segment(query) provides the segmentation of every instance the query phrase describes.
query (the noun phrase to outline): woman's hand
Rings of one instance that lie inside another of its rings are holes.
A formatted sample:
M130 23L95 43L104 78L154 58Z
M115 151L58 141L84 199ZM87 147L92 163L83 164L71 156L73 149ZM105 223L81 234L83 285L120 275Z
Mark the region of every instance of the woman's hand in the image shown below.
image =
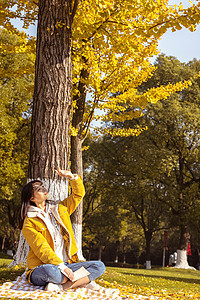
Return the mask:
M69 279L72 280L74 279L74 274L72 270L67 267L64 269L64 271Z
M62 170L58 167L56 171L57 174L62 177L65 177L71 180L74 180L77 175L76 174L72 174L71 171L66 170Z

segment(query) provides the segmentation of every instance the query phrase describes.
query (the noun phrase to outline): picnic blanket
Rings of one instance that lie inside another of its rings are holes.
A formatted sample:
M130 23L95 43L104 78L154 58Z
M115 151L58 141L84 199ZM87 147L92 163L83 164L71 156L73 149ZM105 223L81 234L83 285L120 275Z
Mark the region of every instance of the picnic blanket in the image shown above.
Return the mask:
M118 289L106 288L102 287L97 291L85 288L78 288L60 292L59 293L51 292L44 291L43 287L35 286L27 281L25 273L23 273L22 276L17 277L16 281L11 282L7 282L0 286L0 298L4 297L13 299L16 298L22 299L26 298L33 299L53 299L60 300L91 299L97 299L101 300L110 299L122 300L127 299L137 299L135 300L144 299L157 299L154 297L150 298L139 295L132 295L130 296L120 295L120 291Z

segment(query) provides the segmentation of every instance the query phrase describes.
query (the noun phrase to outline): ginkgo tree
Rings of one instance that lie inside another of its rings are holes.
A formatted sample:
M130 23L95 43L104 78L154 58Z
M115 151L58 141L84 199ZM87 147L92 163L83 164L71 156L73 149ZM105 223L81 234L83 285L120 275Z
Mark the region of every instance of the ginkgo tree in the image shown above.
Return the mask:
M156 67L150 63L150 58L158 53L157 46L158 40L166 31L170 26L173 30L180 29L182 25L188 27L192 32L195 28L195 24L199 23L199 7L191 6L188 10L184 10L182 4L178 7L169 6L167 1L154 2L150 1L81 1L76 15L72 32L72 44L73 76L72 103L74 107L72 121L71 152L71 167L74 172L82 173L82 145L88 133L91 122L94 118L98 120L115 121L121 121L140 116L143 110L149 102L156 102L161 99L165 99L172 93L180 90L189 85L189 81L152 89L142 94L138 94L138 87L150 77L151 77ZM98 130L102 133L108 133L124 136L139 134L143 128L110 130L109 124L106 128ZM81 227L82 219L82 208L80 205L75 214L74 223ZM105 113L98 115L94 113L99 109ZM77 232L81 236L81 228ZM90 96L86 99L87 91ZM138 108L133 111L132 107Z
M107 120L128 119L141 115L140 108L144 109L148 102L155 102L166 97L172 93L187 87L190 81L148 91L142 95L138 94L137 87L151 76L155 69L148 60L158 53L157 46L158 41L168 28L175 30L179 29L183 26L193 31L200 20L199 3L184 10L183 5L175 6L170 6L166 0L155 1L109 0L86 0L82 1L74 0L28 1L22 0L20 1L1 1L0 8L2 12L0 24L9 30L15 31L11 19L17 17L24 21L24 26L27 27L38 19L35 89L33 100L32 130L29 172L29 179L39 178L52 186L52 198L60 197L57 190L62 189L61 196L66 188L64 183L58 182L53 171L58 163L63 168L68 167L69 146L68 139L70 123L71 121L71 168L73 172L82 173L82 164L81 147L84 139L88 132L90 124L94 116L95 109L99 108L107 111ZM74 222L77 235L81 236L81 218L77 217ZM140 129L113 133L123 135L140 133ZM86 91L92 93L91 99L86 101ZM139 108L133 112L128 109L135 106ZM73 63L73 89L72 86L72 61Z
M26 39L14 34L9 34L7 30L0 29L0 42L1 46L0 53L0 137L0 199L1 203L0 218L0 238L11 246L14 241L18 239L18 223L15 221L18 219L21 189L26 180L27 173L30 133L30 108L33 90L34 80L34 67L35 55L32 53L20 53L20 46L26 43ZM4 242L1 247L3 251Z

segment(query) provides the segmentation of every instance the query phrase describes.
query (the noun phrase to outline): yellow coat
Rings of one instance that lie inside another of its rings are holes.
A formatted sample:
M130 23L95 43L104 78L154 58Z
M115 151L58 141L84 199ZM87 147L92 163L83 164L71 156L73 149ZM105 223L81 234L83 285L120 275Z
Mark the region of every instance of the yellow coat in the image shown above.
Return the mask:
M27 257L27 266L29 270L43 264L51 264L58 265L63 262L55 253L54 242L52 236L45 223L41 216L33 214L30 218L29 215L25 218L23 226L22 231L24 237L27 241L30 247L29 253ZM69 262L75 261L76 253L78 249L77 248L70 219L70 216L74 211L78 205L81 201L85 193L84 185L80 176L76 181L70 181L72 189L72 194L63 201L62 201L57 205L52 205L51 211L59 224L61 225L61 233L65 241L66 250L69 258Z

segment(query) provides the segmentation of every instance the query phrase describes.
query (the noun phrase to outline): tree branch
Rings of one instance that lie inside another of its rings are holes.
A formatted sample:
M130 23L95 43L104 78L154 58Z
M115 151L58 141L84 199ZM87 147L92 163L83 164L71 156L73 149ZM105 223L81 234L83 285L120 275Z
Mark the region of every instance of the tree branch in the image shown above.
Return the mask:
M79 1L80 0L74 0L74 4L72 9L71 12L71 25L72 25L74 18L78 7Z

